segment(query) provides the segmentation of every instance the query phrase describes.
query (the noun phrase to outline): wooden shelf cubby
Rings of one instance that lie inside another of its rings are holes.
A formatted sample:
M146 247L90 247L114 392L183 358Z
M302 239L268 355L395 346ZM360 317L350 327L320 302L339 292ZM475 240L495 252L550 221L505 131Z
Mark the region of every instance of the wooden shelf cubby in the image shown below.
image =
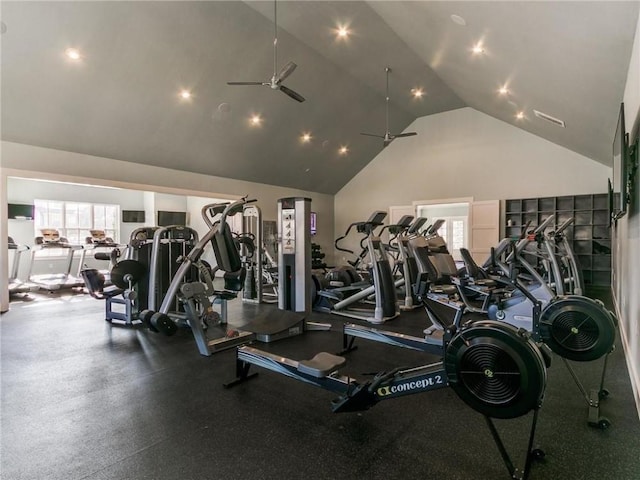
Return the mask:
M584 275L585 285L590 286L611 286L611 244L607 203L607 193L567 196L514 199L505 200L504 224L506 236L515 237L520 236L523 226L530 222L530 228L534 228L550 215L555 215L554 225L549 228L557 227L569 218L574 216L574 221L565 231L570 243L573 248Z

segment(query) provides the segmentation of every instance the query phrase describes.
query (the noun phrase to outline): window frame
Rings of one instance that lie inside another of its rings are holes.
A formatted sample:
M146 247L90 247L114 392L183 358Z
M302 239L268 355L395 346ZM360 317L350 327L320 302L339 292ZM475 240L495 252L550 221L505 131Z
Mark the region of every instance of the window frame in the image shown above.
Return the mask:
M450 253L456 261L461 261L462 259L459 248L454 248L453 241L453 223L456 221L463 221L463 248L468 248L469 240L469 227L468 216L439 216L438 219L446 220L438 231L438 233L445 241ZM444 227L446 231L444 235L440 233Z
M93 229L104 230L107 236L112 238L118 244L120 236L120 215L121 205L115 204L67 201L63 200L41 199L34 199L35 212L34 215L34 238L40 235L40 230L46 228L51 228L56 229L60 232L60 236L69 239L71 244L85 245L85 239L82 234L89 231ZM90 226L80 225L81 209L86 209L87 205L90 209ZM52 206L56 207L61 206L61 220L60 224L51 220L51 214ZM96 208L100 208L104 209L104 226L96 226ZM77 222L77 226L71 227L68 226L68 216L74 208ZM113 222L114 228L108 228L107 213L111 207L113 210ZM42 221L42 215L46 215L46 220ZM76 239L78 241L71 241L71 238ZM55 255L54 251L50 251L52 255ZM69 234L73 231L73 235Z

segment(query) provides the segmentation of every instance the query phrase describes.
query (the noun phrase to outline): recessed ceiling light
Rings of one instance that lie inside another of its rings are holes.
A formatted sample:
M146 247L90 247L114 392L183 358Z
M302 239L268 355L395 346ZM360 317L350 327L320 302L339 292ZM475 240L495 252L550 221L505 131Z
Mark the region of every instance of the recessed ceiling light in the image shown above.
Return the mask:
M498 91L500 94L505 95L509 93L509 91L507 87L506 86L502 86Z
M304 143L308 143L310 142L312 137L310 133L306 132L304 133L303 133L301 137L301 141Z
M349 151L348 147L346 146L341 146L338 151L340 155L346 155Z
M73 48L69 48L65 50L65 55L70 59L76 61L80 59L81 57L80 53L77 49Z
M180 93L180 96L181 98L186 100L191 98L192 95L190 91L186 90L182 90Z
M336 28L337 36L340 38L347 38L351 32L350 31L346 25L340 25Z
M516 114L516 118L519 120L524 119L524 115L525 116L523 111L521 111Z
M250 124L254 126L258 126L262 123L262 119L260 115L256 114L255 114L250 117Z
M484 53L484 49L480 43L479 43L472 48L472 52L475 54L479 54Z
M466 20L462 17L456 14L452 14L450 17L451 20L458 25L462 26L466 26Z
M412 95L416 98L421 98L424 96L424 92L422 88L413 88L411 91Z

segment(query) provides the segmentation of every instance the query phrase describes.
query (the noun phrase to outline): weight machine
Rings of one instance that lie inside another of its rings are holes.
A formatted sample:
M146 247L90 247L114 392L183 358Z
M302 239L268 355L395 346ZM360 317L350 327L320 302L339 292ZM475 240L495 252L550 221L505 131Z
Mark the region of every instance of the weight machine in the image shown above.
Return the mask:
M304 315L310 311L309 292L300 287L309 272L310 258L304 254L310 247L308 228L304 231L303 226L309 224L309 211L310 199L279 199L279 216L284 247L280 249L280 264L289 277L280 281L281 285L279 302L280 310L271 310L258 316L242 325L240 329L229 328L224 313L218 326L207 323L212 311L210 297L226 302L228 290L218 291L213 289L210 274L200 260L205 247L211 243L216 259L217 268L236 280L235 292L241 291L243 266L237 243L227 222L227 218L239 213L256 200L247 200L246 197L231 203L205 205L201 212L209 229L188 254L183 257L158 310L149 309L140 316L152 329L170 336L175 334L179 323L187 323L191 329L200 353L207 356L222 350L255 340L266 343L301 334L307 330L328 330L330 325L307 322ZM186 315L178 316L168 311L174 299L184 304ZM194 267L201 271L200 281L183 281L183 277ZM212 338L209 331L217 331L222 334Z

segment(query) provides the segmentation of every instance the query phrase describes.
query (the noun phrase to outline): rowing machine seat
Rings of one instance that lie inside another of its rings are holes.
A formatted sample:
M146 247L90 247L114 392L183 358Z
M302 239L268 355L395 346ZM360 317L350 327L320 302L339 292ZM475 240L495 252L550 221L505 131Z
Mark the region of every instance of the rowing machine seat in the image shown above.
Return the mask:
M334 355L327 352L320 352L313 357L312 359L299 361L297 368L299 372L310 375L317 378L323 378L334 372L346 364L346 359L343 357Z

